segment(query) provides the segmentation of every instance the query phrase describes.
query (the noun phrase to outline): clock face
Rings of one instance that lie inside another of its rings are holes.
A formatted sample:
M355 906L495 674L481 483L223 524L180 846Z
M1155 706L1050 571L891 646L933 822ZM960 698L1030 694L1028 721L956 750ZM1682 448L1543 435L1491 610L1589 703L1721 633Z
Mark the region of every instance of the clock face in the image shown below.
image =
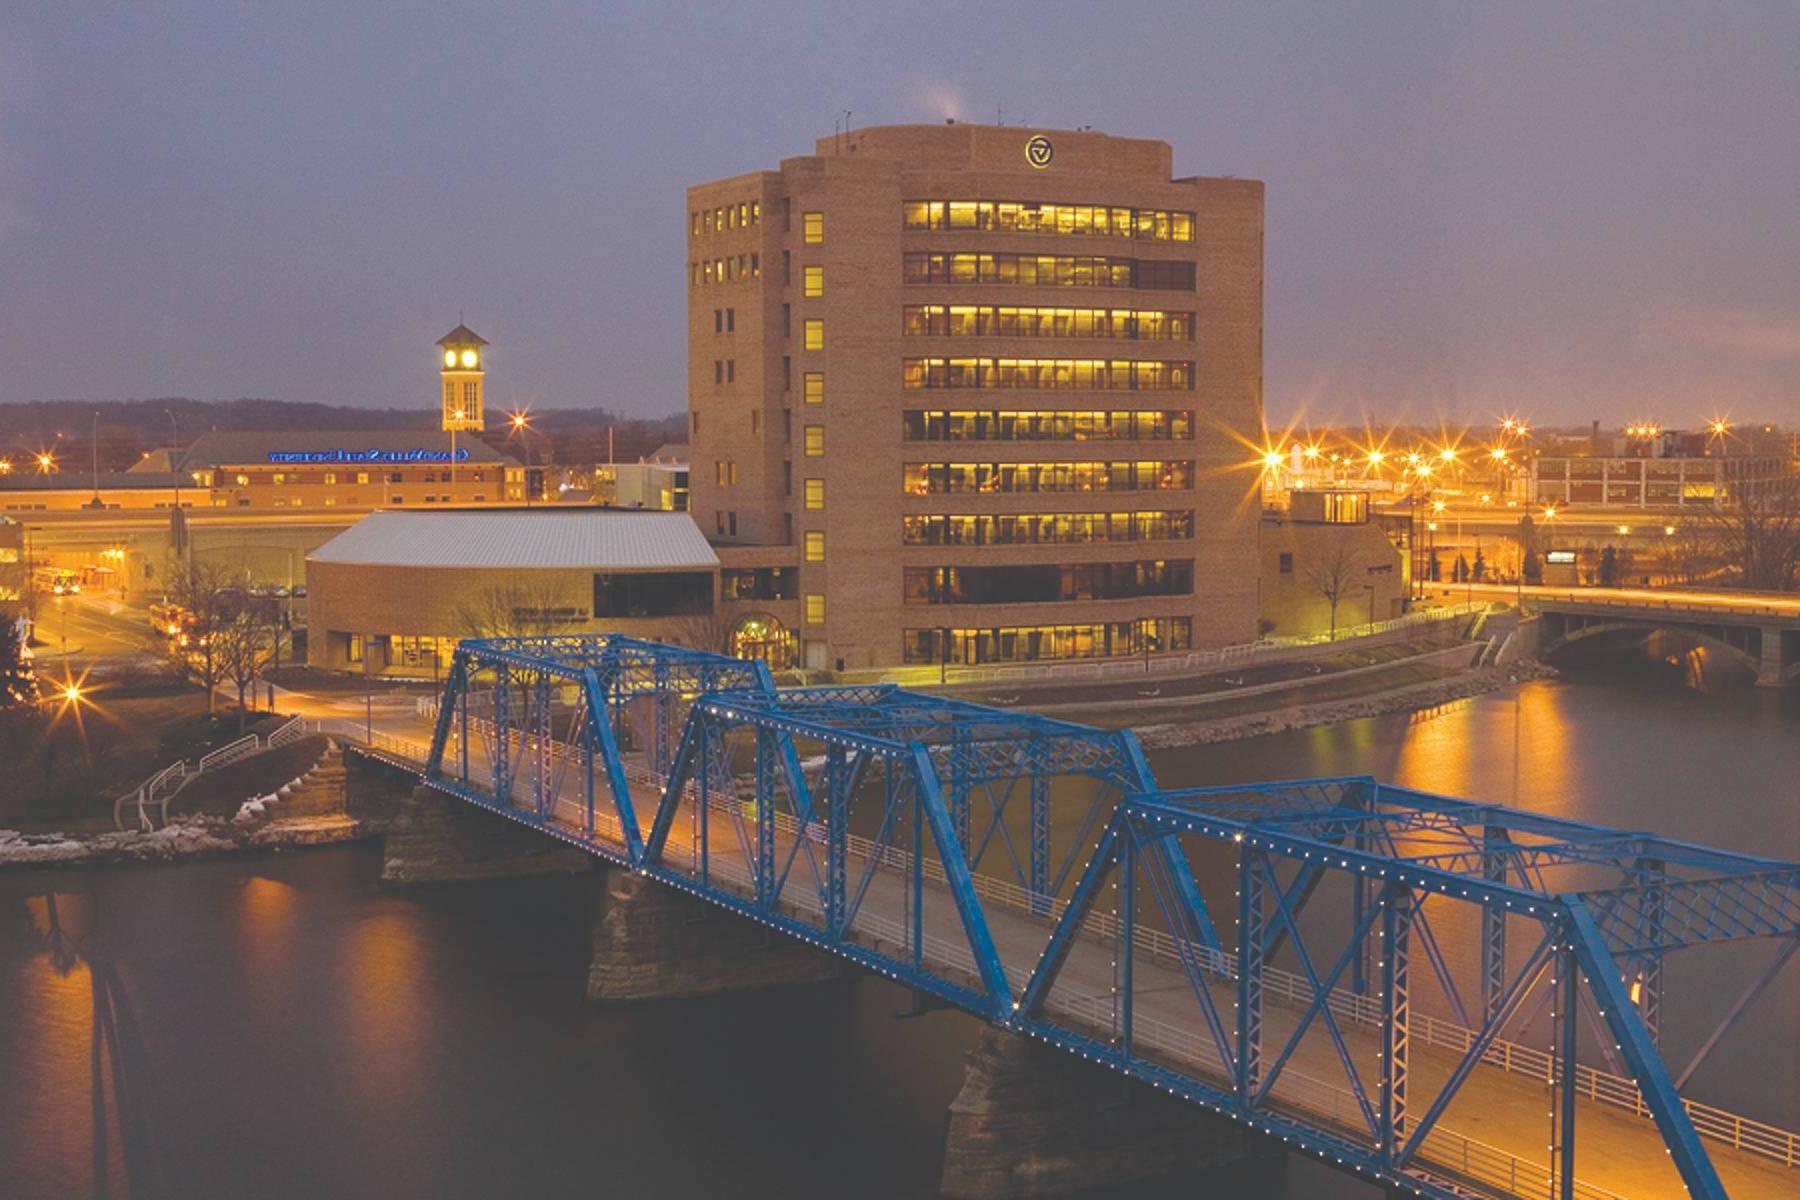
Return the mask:
M452 350L446 350L444 353L444 365L447 367L453 367L456 363L456 352Z
M472 349L466 349L461 352L460 358L461 365L466 368L472 368L476 366L478 362L478 355L476 351Z

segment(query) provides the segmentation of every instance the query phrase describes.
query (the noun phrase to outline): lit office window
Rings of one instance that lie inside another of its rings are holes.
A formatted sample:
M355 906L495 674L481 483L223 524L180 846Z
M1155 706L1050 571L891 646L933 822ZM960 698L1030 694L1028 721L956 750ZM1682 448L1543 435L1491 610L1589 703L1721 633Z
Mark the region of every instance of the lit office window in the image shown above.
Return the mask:
M816 424L808 424L803 427L803 438L804 456L809 457L822 457L825 452L825 431L824 426Z
M807 624L819 625L825 622L825 610L826 599L823 594L809 593L805 597L805 620Z
M822 297L824 293L824 279L822 266L804 266L803 271L803 296L810 298Z
M824 213L815 211L803 213L803 242L807 244L819 244L823 242L824 236Z
M808 404L819 404L824 402L825 396L825 377L823 372L804 372L803 377L803 392L804 402Z
M825 506L825 480L817 478L809 478L804 481L804 507L809 510L822 510Z
M820 318L809 318L804 321L803 330L803 347L810 352L824 349L825 339L824 319Z
M821 531L807 531L804 536L804 561L811 562L823 562L825 558L825 534Z

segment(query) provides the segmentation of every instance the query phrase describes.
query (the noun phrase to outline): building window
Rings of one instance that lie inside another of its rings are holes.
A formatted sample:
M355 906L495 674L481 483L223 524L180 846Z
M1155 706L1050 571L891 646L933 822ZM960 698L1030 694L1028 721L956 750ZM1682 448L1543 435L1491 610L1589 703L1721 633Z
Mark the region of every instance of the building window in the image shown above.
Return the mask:
M803 377L803 396L805 404L819 404L824 402L825 396L825 377L823 372L804 372Z
M809 351L823 350L825 344L824 323L823 318L809 318L804 321L804 348Z
M761 429L761 415L760 410L753 409L750 413L750 430L753 438L759 437Z
M715 334L723 331L723 310L714 308L713 313Z
M727 515L727 534L731 537L736 537L738 532L738 513L734 510L728 510Z
M1294 565L1294 555L1290 552L1281 552L1279 556L1278 569L1281 575L1293 575Z
M714 360L714 380L716 386L723 383L723 360Z
M1193 337L1194 312L1154 309L922 304L902 306L902 332L908 336L972 337L1084 338L1117 340L1188 341Z
M908 410L902 413L902 437L908 442L1057 441L1188 441L1195 435L1192 410Z
M791 600L797 595L796 580L797 569L790 567L758 568L724 568L720 574L721 596L727 600Z
M804 545L803 557L805 562L825 562L825 534L821 531L807 531L804 535L803 541Z
M365 656L365 637L360 634L350 634L348 638L347 659L349 663L358 664L364 662Z
M713 578L711 572L666 572L658 573L596 574L593 578L593 613L595 617L639 617L706 614L713 611Z
M821 244L824 239L824 213L816 211L802 212L803 242L806 244Z
M807 624L819 625L825 623L826 597L821 593L808 593L805 597L805 620Z
M825 452L825 431L824 426L816 424L808 424L803 427L803 452L805 457L822 457Z
M729 307L725 309L725 332L735 332L735 307Z
M809 510L822 510L825 506L825 480L818 478L807 478L804 482L804 507Z
M1192 632L1191 617L1145 618L1137 621L1071 625L1049 625L988 628L916 628L903 631L903 662L924 664L944 662L969 664L1063 659L1100 658L1158 652L1180 652L1191 648Z
M248 486L249 482L249 478L247 474L240 473L235 475L235 483L239 486Z
M1090 563L971 566L908 567L903 570L903 602L933 605L1072 602L1160 596L1193 595L1193 559Z
M1192 360L1020 358L910 358L902 360L902 388L911 389L1145 390L1149 391L1192 390L1194 373Z
M948 462L903 464L903 492L912 495L968 493L1074 493L1185 490L1192 487L1194 460L1031 462Z
M726 383L735 383L735 359L728 359L725 364L726 370Z
M805 266L803 270L803 296L810 298L815 298L824 296L824 279L822 266Z
M1189 212L1109 206L1007 201L943 200L909 200L903 204L903 227L910 230L970 230L1075 236L1110 237L1188 242L1194 240L1194 214Z
M1195 287L1195 263L1190 260L1144 260L1107 256L1012 254L973 252L908 252L903 255L903 282L909 284L956 284L977 283L1030 286L1101 287L1194 291Z
M906 515L902 517L902 544L910 546L960 546L1124 543L1169 540L1192 540L1195 531L1193 510L1149 510L1132 512Z

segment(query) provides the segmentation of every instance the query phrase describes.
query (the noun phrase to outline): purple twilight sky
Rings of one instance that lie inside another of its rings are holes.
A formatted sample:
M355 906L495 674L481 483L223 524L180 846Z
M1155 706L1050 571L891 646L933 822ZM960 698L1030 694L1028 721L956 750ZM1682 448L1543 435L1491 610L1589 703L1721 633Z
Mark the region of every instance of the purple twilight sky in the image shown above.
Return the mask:
M1800 421L1800 3L1321 3L754 4L730 5L343 0L277 4L93 0L76 4L9 3L0 38L0 400L250 395L373 405L432 403L433 343L460 315L492 341L491 402L670 413L684 404L684 185L802 154L848 108L856 125L963 118L1156 136L1174 144L1177 172L1257 177L1268 182L1266 393L1270 419L1481 419L1510 408L1554 424L1653 416L1676 426L1713 414Z

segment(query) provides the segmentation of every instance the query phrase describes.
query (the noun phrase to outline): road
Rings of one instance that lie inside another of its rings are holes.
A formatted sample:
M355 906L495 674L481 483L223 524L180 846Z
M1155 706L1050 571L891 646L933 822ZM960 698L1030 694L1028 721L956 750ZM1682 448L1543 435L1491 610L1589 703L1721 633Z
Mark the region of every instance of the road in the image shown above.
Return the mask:
M162 643L150 626L146 610L126 604L114 594L82 593L65 596L39 595L36 612L34 657L41 668L64 665L91 667L103 659L110 665L154 667L165 663Z

